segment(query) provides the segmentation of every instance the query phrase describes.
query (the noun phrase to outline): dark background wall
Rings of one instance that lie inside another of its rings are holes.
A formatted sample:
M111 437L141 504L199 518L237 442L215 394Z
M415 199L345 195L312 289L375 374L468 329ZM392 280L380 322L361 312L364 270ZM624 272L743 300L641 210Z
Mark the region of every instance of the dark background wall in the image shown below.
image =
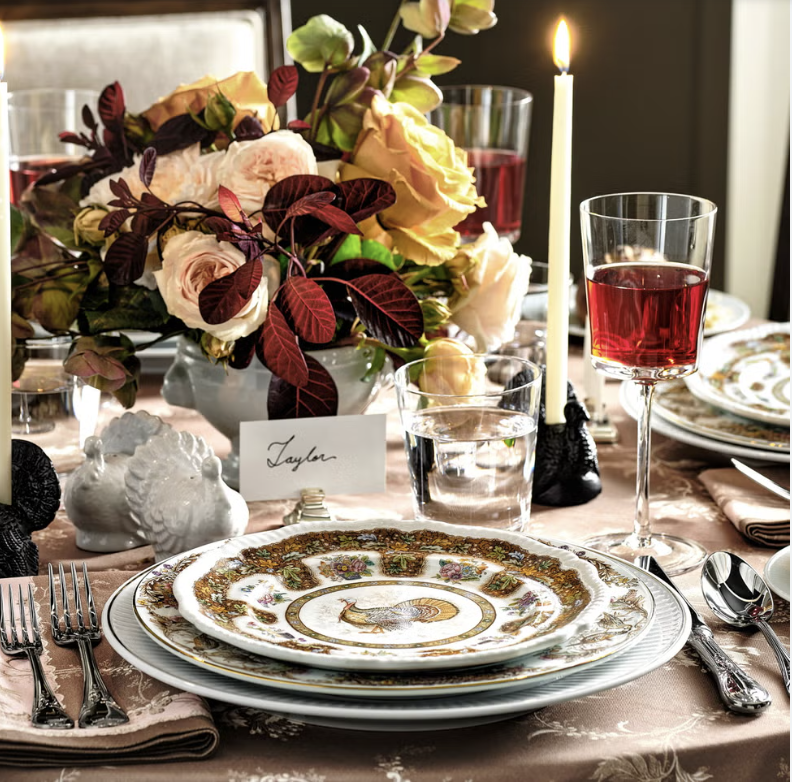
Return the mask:
M723 288L730 28L731 0L496 0L497 26L472 37L449 33L436 51L463 59L462 65L452 73L436 79L437 83L486 83L522 87L535 95L522 233L516 249L538 260L546 260L553 101L553 78L557 71L552 61L552 40L559 17L567 18L572 34L572 72L575 77L572 194L574 210L585 197L610 192L641 190L688 193L709 198L721 207L713 273L713 287ZM378 46L382 41L399 0L292 0L293 27L299 27L311 16L322 12L336 18L357 35L357 24L363 24ZM582 269L579 229L574 211L571 266L577 277ZM298 94L299 111L304 112L312 94L311 79L305 76Z

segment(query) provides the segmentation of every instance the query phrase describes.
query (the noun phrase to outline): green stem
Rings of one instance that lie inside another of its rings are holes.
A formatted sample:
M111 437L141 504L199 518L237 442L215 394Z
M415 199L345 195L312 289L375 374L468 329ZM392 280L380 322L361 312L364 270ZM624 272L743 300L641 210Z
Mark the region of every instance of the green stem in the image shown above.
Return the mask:
M400 0L397 10L388 30L385 39L381 48L383 51L387 51L391 45L396 32L400 24L401 19L399 10L406 0Z
M315 122L316 122L316 115L318 108L321 95L324 89L325 84L330 71L326 63L320 76L313 102L311 110L311 118L310 123L311 127L310 132L310 136L311 140L316 140L317 130Z

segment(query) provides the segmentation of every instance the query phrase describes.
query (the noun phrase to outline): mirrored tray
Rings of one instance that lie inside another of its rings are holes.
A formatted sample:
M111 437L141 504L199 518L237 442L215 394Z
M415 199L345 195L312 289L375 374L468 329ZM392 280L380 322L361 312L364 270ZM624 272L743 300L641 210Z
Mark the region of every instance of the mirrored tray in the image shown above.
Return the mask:
M654 616L655 606L651 591L629 570L617 562L571 547L577 554L593 564L607 587L608 603L597 619L597 627L576 635L559 645L508 664L455 671L403 673L398 675L339 671L294 665L247 652L212 638L196 629L180 613L171 587L176 575L195 560L199 554L178 555L149 569L137 583L134 592L134 609L139 622L157 643L174 655L202 667L231 677L280 689L373 698L442 696L460 692L476 692L518 685L534 686L600 663L629 648L646 633Z
M500 530L432 522L367 520L352 522L312 522L232 539L202 554L175 578L172 589L184 618L208 635L250 652L305 665L352 670L395 670L455 668L501 662L546 649L594 626L607 601L607 591L594 566L569 551L548 546L524 536Z
M694 396L719 408L750 419L788 427L790 422L790 324L772 323L754 328L736 331L710 338L704 342L700 354L699 371L685 380Z

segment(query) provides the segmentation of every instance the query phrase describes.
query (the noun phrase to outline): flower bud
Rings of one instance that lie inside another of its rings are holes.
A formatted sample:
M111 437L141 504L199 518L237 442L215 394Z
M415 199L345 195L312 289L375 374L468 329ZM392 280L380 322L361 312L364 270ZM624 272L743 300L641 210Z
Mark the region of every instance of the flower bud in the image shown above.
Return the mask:
M483 362L464 344L456 340L448 338L440 338L429 342L425 350L424 357L426 361L422 372L418 379L419 388L426 393L442 395L472 395L484 392L486 375L486 368Z
M497 16L493 13L494 5L494 0L453 0L449 28L456 33L465 34L475 34L482 30L489 29L497 23Z
M201 336L201 346L203 351L210 359L221 360L229 358L233 350L234 345L234 341L226 341L217 338L205 331Z
M209 95L204 112L204 122L208 128L212 130L221 131L226 130L232 127L236 114L236 110L233 104L221 92Z
M104 217L109 213L106 210L93 207L86 207L79 212L76 217L73 224L74 237L75 243L79 245L84 242L93 245L102 246L105 242L105 236L104 231L99 228L99 224Z
M428 334L435 331L447 323L452 313L448 306L440 300L433 298L427 298L420 301L421 308L424 322L424 332Z

